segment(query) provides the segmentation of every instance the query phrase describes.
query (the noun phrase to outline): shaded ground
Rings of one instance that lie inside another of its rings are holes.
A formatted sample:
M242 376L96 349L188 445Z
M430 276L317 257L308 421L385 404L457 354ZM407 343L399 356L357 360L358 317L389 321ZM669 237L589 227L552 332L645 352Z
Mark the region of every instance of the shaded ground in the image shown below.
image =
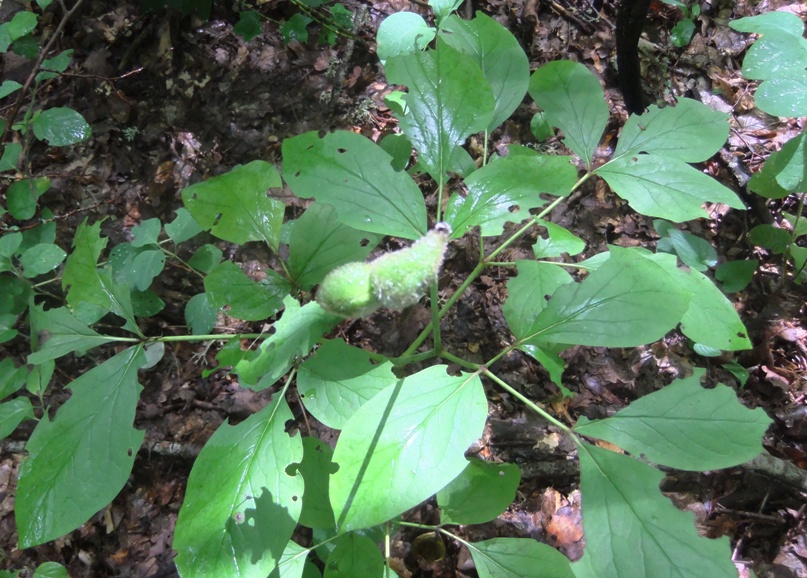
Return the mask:
M417 5L396 0L363 7L346 3L367 13L357 41L339 40L334 47L283 42L276 23L264 23L263 33L248 43L231 30L238 16L218 7L208 22L161 13L142 13L135 4L87 1L68 26L60 47L76 49L70 74L49 84L41 96L49 106L68 105L83 113L93 128L93 138L83 145L56 150L35 147L31 156L33 174L51 176L54 186L39 202L58 215L58 243L68 248L78 222L105 218L102 231L115 243L127 240L131 227L149 217L171 220L183 187L253 159L278 160L282 139L309 130L348 128L375 139L396 127L382 101L387 87L374 54L374 32L383 17L400 10L425 11ZM223 371L202 379L202 369L214 364L215 347L175 344L155 371L140 374L144 389L135 426L147 434L129 483L111 505L67 537L31 550L17 551L12 509L16 475L31 422L0 444L0 568L30 568L49 559L66 564L72 576L173 576L171 535L194 456L223 420L239 421L265 405L271 393L245 391ZM802 288L778 285L780 263L744 242L748 229L798 208L786 200L687 224L691 232L707 238L727 260L756 257L765 263L750 286L737 296L737 305L757 347L737 360L752 374L739 396L746 405L763 407L776 422L764 440L768 451L800 468L806 468L807 414L807 306ZM783 142L804 128L803 121L781 121L754 110L748 84L737 72L749 39L722 26L727 20L784 7L776 2L755 6L705 4L698 31L688 49L669 49L668 33L680 15L666 7L651 15L646 77L656 99L670 101L673 94L694 97L732 114L732 134L724 152L702 167L735 190ZM711 474L671 475L664 485L679 507L693 511L704 535L731 537L736 561L764 576L807 576L804 491L739 467ZM486 435L474 452L521 465L523 482L514 505L494 523L464 529L471 541L500 536L529 536L551 544L575 560L583 548L575 463L566 458L574 448L510 397L489 388L492 412ZM518 352L501 361L495 371L566 419L604 416L698 366L708 367L710 381L738 385L717 360L697 357L683 338L673 334L661 343L629 350L578 348L567 351L566 383L577 395L570 401L561 401L542 368ZM602 76L613 115L603 149L612 147L625 116L614 78L612 6L599 17L588 17L580 5L491 0L474 7L493 15L520 39L535 67L558 58L578 59ZM500 313L508 271L491 269L465 294L444 322L449 349L473 362L488 359L512 339ZM606 244L647 245L657 239L649 219L636 215L600 182L575 195L551 218L587 240L586 256L602 251ZM398 355L429 320L427 309L417 305L400 316L381 312L368 320L345 322L336 332L354 345ZM157 291L168 306L143 329L148 334L184 334L184 301L200 289L176 266L160 276ZM475 576L468 552L450 544L445 559L430 564L411 552L412 533L398 534L393 548L401 576ZM527 129L534 109L525 104L493 139L493 147L534 142ZM474 266L479 239L465 238L451 245L445 268L461 280ZM260 248L219 246L250 273L271 265L271 257ZM87 366L76 360L62 362L51 385L53 407L66 399L62 387ZM301 430L330 441L329 434L290 399ZM7 58L3 78L24 79L29 74L25 62ZM0 346L0 352L22 364L28 345L21 340ZM261 7L263 14L280 21L296 12L292 3ZM435 522L435 509L429 504L410 514L413 521ZM304 206L290 195L284 199L289 217L297 217ZM525 258L532 242L527 239L504 258ZM260 327L228 320L234 331L252 332ZM442 280L450 292L456 279ZM53 20L62 15L54 4Z

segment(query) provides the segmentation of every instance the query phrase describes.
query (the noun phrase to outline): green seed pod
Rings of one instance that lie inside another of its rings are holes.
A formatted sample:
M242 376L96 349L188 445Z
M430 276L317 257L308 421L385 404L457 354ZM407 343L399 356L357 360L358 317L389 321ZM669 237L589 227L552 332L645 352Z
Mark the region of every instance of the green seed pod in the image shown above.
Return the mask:
M316 301L327 311L350 318L364 317L380 307L400 310L417 302L440 270L451 231L450 225L439 223L433 230L407 248L384 255L369 263L355 262L346 264L331 271L321 283L316 295Z
M423 295L427 287L436 277L440 269L451 231L450 225L439 222L436 227L408 248L384 255L369 263L370 273L370 286L373 295L380 305L387 308L399 310L416 303Z
M352 262L339 267L330 272L321 283L316 295L316 300L322 308L329 312L349 318L356 318L368 315L380 306L378 302L373 295L370 284L370 265L363 262Z

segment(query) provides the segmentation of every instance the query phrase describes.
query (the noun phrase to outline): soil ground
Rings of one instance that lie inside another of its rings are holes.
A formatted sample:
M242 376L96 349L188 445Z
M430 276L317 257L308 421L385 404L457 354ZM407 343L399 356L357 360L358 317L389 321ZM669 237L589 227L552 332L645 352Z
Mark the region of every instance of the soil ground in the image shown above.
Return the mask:
M382 99L390 90L375 54L374 33L385 16L403 9L428 14L418 1L384 0L371 4L344 3L364 16L353 39L338 37L334 46L316 43L320 26L312 23L310 41L285 43L276 24L299 10L294 3L269 3L258 8L268 18L261 34L248 42L233 32L238 13L216 4L209 21L168 11L145 12L138 3L86 1L67 24L58 48L75 50L70 73L49 83L39 97L48 106L70 106L83 114L92 127L92 138L81 145L60 149L33 147L30 157L31 172L52 178L52 189L39 202L57 216L59 245L68 248L80 221L100 221L112 244L129 240L131 227L152 216L170 222L184 187L258 158L278 163L282 139L310 130L348 129L376 139L395 130L396 122ZM708 367L710 380L734 386L744 405L763 408L775 421L763 442L772 455L804 471L807 466L807 305L803 286L780 283L781 262L746 243L747 231L760 222L778 221L782 211L797 211L794 198L761 205L744 192L745 179L781 144L804 129L803 119L774 119L753 108L752 86L740 76L741 59L751 39L728 30L726 21L776 9L788 9L806 18L805 5L774 1L758 3L704 3L693 41L683 49L672 48L668 34L682 14L664 4L654 8L643 45L646 84L658 102L688 95L732 116L732 133L724 150L701 167L747 199L751 209L688 223L689 231L710 240L724 259L758 258L763 264L750 286L733 297L756 347L736 359L751 375L743 388L721 365L722 359L699 358L678 333L648 347L627 350L576 348L566 352L566 384L577 395L564 402L540 366L518 353L505 358L495 370L530 398L544 402L564 418L605 416L699 366ZM17 550L13 514L15 479L33 423L25 424L0 446L0 569L30 570L47 560L63 563L73 577L174 577L172 533L194 456L223 421L238 422L267 404L270 393L245 390L225 371L202 378L202 370L215 365L216 347L177 343L154 371L142 374L143 391L135 426L147 433L129 482L112 504L70 535L34 549ZM807 577L807 528L804 491L771 474L737 468L702 474L670 473L663 486L678 507L694 512L700 531L707 536L730 536L741 573L753 569L760 576ZM464 537L473 541L498 536L534 537L577 559L583 547L575 464L566 457L574 448L510 397L490 388L491 420L476 450L482 456L519 463L523 480L513 507L492 523L464 528ZM614 5L606 4L598 15L586 4L524 0L485 0L460 7L465 16L480 9L508 27L524 46L533 68L562 57L582 62L601 77L612 113L602 152L606 158L626 117L616 86L613 37ZM602 251L606 245L649 245L657 239L650 219L636 215L600 182L575 195L551 218L587 240L586 256ZM508 270L490 270L465 294L446 323L449 347L473 362L488 359L511 339L501 313ZM363 321L344 323L336 332L353 345L399 355L429 319L426 307L416 306L401 315L381 313ZM401 576L476 576L468 552L451 544L444 559L430 563L412 550L413 533L396 534L394 550ZM160 277L158 292L168 306L143 329L148 334L184 333L183 303L200 289L176 266ZM512 120L491 136L494 150L512 143L536 144L528 129L535 105L524 103ZM451 245L445 268L461 278L473 268L478 239L466 238ZM61 361L45 401L55 408L67 397L62 387L86 368L84 360ZM226 254L252 273L268 266L272 257L257 247L223 246ZM334 435L305 415L298 400L291 399L301 430L329 441ZM28 62L8 55L2 77L23 82L31 70ZM22 365L29 345L21 340L0 345L0 352ZM434 522L434 505L428 504L408 514L413 521ZM285 191L288 217L298 217L306 204ZM526 257L534 238L512 248L509 260ZM55 2L44 18L53 27L64 14ZM231 329L250 333L261 327L228 319Z

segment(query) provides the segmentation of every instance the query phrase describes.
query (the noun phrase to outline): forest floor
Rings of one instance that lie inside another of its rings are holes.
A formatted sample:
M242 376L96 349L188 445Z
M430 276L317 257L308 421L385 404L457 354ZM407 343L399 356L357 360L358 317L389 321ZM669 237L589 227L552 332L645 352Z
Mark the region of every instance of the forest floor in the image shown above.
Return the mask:
M58 47L75 49L72 68L41 91L42 103L76 108L92 126L92 138L76 147L31 149L31 172L52 178L52 189L39 201L57 216L58 245L69 249L78 223L103 221L102 232L114 243L130 240L131 227L150 217L171 221L184 187L258 158L278 164L282 139L311 130L348 129L374 139L394 131L397 123L383 100L389 91L375 53L375 31L386 15L405 10L428 14L419 1L382 0L366 6L350 0L345 5L366 15L353 41L339 36L333 46L317 43L318 25L312 23L310 41L285 43L275 22L266 21L261 34L248 42L232 31L238 14L216 5L208 22L163 11L145 13L137 3L87 0L68 23ZM579 415L607 415L698 366L708 367L710 379L732 386L745 406L763 408L774 421L763 442L768 452L804 470L807 466L807 307L804 286L780 282L781 261L747 243L747 233L755 224L780 221L782 211L796 212L796 200L754 203L748 194L749 209L687 223L689 232L706 238L725 260L756 258L763 264L750 285L732 297L756 347L735 357L750 375L743 387L720 365L726 359L698 357L679 333L649 347L633 349L574 348L566 353L565 383L576 395L563 401L541 367L521 355L505 359L497 371L571 422ZM238 422L266 405L271 392L244 389L224 370L203 378L202 371L215 365L216 346L177 343L156 369L140 375L144 388L134 425L147 433L129 482L112 504L70 535L35 548L18 551L13 512L15 481L33 421L0 443L0 569L31 569L45 561L62 562L73 577L174 577L172 532L194 456L223 421ZM653 9L643 45L646 84L659 103L687 95L731 116L732 131L722 152L700 167L743 196L745 181L780 144L804 130L804 119L775 119L754 108L752 85L740 77L741 59L753 38L730 31L726 21L782 8L807 18L805 5L776 0L756 4L727 0L703 4L693 40L684 49L671 46L670 31L682 13L663 4ZM730 537L736 562L743 576L807 577L807 493L772 476L736 468L697 474L670 473L662 486L677 506L693 512L702 535ZM507 396L491 393L491 417L479 453L521 465L522 483L514 506L492 523L464 528L463 536L472 541L499 536L533 537L558 548L573 560L581 556L584 543L575 465L566 441ZM472 5L505 25L523 44L533 68L557 59L576 59L600 76L612 114L602 155L611 151L627 116L615 84L614 6L608 3L598 15L566 1L481 0ZM636 215L601 182L576 195L551 218L587 240L586 256L602 251L606 245L649 245L657 239L650 219ZM501 313L508 271L493 269L477 281L446 320L458 348L473 362L491 358L510 337ZM398 355L430 319L426 308L417 304L402 315L381 313L367 320L346 322L336 331L352 345ZM392 544L403 576L476 576L467 551L453 545L437 563L419 558L409 547L414 534L401 532ZM186 271L178 267L161 276L157 290L167 308L147 321L151 334L184 333L184 304L192 293ZM510 144L536 144L528 128L535 106L524 104L491 140L496 151ZM68 358L59 362L46 401L55 408L68 396L62 387L87 368L85 359ZM478 240L461 239L451 245L445 267L461 276L473 267ZM266 267L271 258L261 247L220 246L249 273ZM8 55L3 77L23 82L30 72L29 62ZM279 2L258 7L268 17L282 22L298 11L294 4ZM24 365L29 343L21 339L0 346L0 353ZM303 417L302 405L290 398L302 432L329 435ZM307 203L284 191L288 217L298 216ZM228 320L231 330L260 331L260 325ZM527 256L528 240L513 249L509 259ZM412 519L429 520L433 506L426 504ZM49 10L54 27L62 13L55 2ZM459 11L468 17L473 9L469 1Z

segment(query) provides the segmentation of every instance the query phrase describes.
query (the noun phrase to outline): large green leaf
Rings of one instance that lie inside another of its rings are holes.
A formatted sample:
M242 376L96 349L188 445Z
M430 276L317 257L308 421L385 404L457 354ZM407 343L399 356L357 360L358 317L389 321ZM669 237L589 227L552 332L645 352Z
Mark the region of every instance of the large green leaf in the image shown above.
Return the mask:
M466 467L465 451L482 433L488 410L483 386L478 376L465 374L454 376L446 374L446 366L437 365L421 371L388 387L362 406L348 421L340 435L333 458L339 469L331 478L330 497L339 530L344 532L380 524L415 506L442 488Z
M570 61L555 61L540 67L530 78L529 93L538 105L543 109L545 118L550 124L561 129L565 137L564 142L573 151L584 160L587 166L591 166L593 157L608 120L609 112L599 80L582 64Z
M142 346L137 346L125 350L71 382L72 396L58 411L54 420L42 418L26 445L29 457L21 464L16 499L15 513L20 548L28 548L57 538L79 527L99 510L111 502L127 481L144 434L132 427L141 385L137 382L137 370L145 361Z
M471 554L480 578L574 578L569 559L550 546L529 538L494 538L489 540L466 544Z
M318 203L313 203L294 224L289 243L289 252L288 267L292 276L303 290L309 290L321 281L329 271L348 262L364 260L380 239L377 235L356 230L339 222L337 213L332 207Z
M58 245L50 243L42 243L34 246L26 250L20 257L20 263L24 269L24 276L28 278L32 278L49 272L59 266L66 256L66 253Z
M739 403L733 390L721 384L712 389L704 389L699 382L705 373L704 369L696 368L692 376L677 380L660 390L639 399L609 418L592 422L582 417L573 429L579 434L606 440L637 456L642 456L652 462L682 470L703 471L731 467L750 460L763 451L761 438L772 421L761 408L750 410Z
M732 351L750 349L752 344L748 337L748 333L733 305L711 280L698 271L692 270L679 276L679 281L691 296L689 309L681 321L681 330L688 337L697 343L726 351Z
M807 134L803 133L785 143L780 150L771 154L765 162L762 173L772 176L780 187L789 193L807 190Z
M27 419L34 419L34 414L32 405L30 401L27 397L18 397L4 403L0 403L0 439L5 438L13 432L21 422Z
M515 464L486 462L478 459L471 459L464 470L436 495L441 514L441 524L455 524L460 525L481 524L491 521L504 512L513 501L521 478L519 467Z
M18 220L27 220L32 218L36 214L37 201L41 195L45 193L50 187L50 179L43 177L38 178L30 178L22 179L11 184L6 191L6 207L11 216Z
M233 243L242 244L251 241L264 241L271 247L277 250L285 208L283 203L267 196L267 189L281 187L282 183L275 167L265 161L257 160L186 188L182 192L183 203L200 226L219 238Z
M681 222L703 217L709 214L701 207L705 202L716 203L723 203L733 208L744 210L744 206L736 194L712 178L677 159L657 155L640 154L618 157L594 171L605 180L617 195L627 200L633 209L644 215L659 217L675 222Z
M318 340L340 322L343 318L326 312L315 301L301 307L293 297L287 296L283 302L285 309L283 315L274 325L275 333L262 342L258 350L247 352L235 367L242 385L260 389L270 386L290 369L295 360L308 354Z
M462 237L471 227L480 226L483 237L501 235L505 223L521 221L529 216L529 209L543 206L546 202L539 194L546 193L557 196L563 196L569 193L577 177L576 169L569 162L569 157L560 156L512 155L498 159L472 173L464 181L469 193L464 197L456 193L449 199L444 219L452 225L454 238Z
M384 19L378 27L377 38L377 55L382 62L393 56L409 53L425 49L437 33L435 29L429 26L421 16L412 12L403 11L394 13Z
M491 88L481 71L471 57L456 50L438 38L437 49L395 56L387 60L385 71L389 82L406 85L409 91L406 97L409 112L399 120L403 132L411 139L419 153L418 161L436 181L443 182L447 170L455 170L451 162L454 149L465 141L471 134L485 130L493 114L494 102Z
M807 115L807 71L802 69L789 72L762 82L755 94L755 101L758 108L774 116L798 117Z
M395 383L397 379L393 373L391 362L373 364L368 353L363 350L350 346L341 340L326 341L300 368L297 379L298 390L306 408L313 416L324 424L334 429L342 429L354 413L365 403L382 390Z
M768 80L804 71L807 66L807 41L800 35L790 35L782 32L775 34L767 34L755 42L748 51L743 61L743 76L749 79L758 80Z
M278 395L267 407L235 426L224 423L208 441L195 462L189 478L185 498L176 523L173 546L177 553L176 564L181 576L195 577L208 576L220 578L265 578L279 562L300 515L304 490L302 476L288 474L285 468L302 460L303 450L300 436L290 436L285 430L285 425L293 416L284 398Z
M653 104L643 115L631 115L622 130L614 156L637 154L641 152L658 154L690 163L703 161L715 154L726 141L729 131L728 115L718 112L695 100L683 98L674 106L669 106L662 109Z
M510 329L517 338L523 338L528 335L539 313L547 306L547 296L553 295L560 286L573 282L571 275L562 267L550 264L524 260L518 260L516 264L518 275L508 280L507 285L508 296L502 308L506 320Z
M355 533L351 533L341 538L327 559L324 578L379 578L384 575L384 560L376 543L369 538Z
M299 523L310 528L316 528L333 529L335 522L333 512L329 500L329 487L330 475L336 470L332 463L333 449L318 438L312 437L303 437L303 444L304 456L297 470L302 474L305 487L303 502Z
M320 138L316 132L305 133L285 140L282 146L284 179L296 195L303 198L314 197L319 202L333 206L337 212L340 222L358 230L415 239L425 234L427 227L426 207L420 189L406 173L395 171L390 164L392 158L377 145L363 136L348 131L337 131Z
M780 34L782 33L793 36L802 36L804 31L804 24L800 18L791 12L779 11L772 11L756 16L743 18L729 22L729 26L733 29L740 32L764 34Z
M45 311L43 305L31 305L30 310L31 331L37 336L39 348L28 356L28 364L37 365L73 352L82 352L109 342L114 339L99 334L77 319L64 307L52 309Z
M72 109L64 107L46 109L36 116L33 123L33 130L36 137L41 140L46 140L52 146L64 146L74 144L87 139L91 133L90 126L81 114Z
M239 266L231 261L224 261L217 266L205 277L204 284L208 300L218 309L226 308L225 312L232 317L251 321L262 320L275 314L282 308L283 299L289 294L291 287L287 280L271 270L266 270L266 277L259 282L255 282L244 273Z
M126 286L113 282L112 273L108 268L100 271L96 268L102 250L106 247L107 240L100 237L100 222L88 226L85 221L78 228L73 240L74 251L67 257L62 278L62 288L67 290L67 301L74 308L79 307L82 302L91 304L113 312L126 320L125 328L140 335L134 316L129 289Z
M557 343L612 347L630 347L656 341L679 322L689 306L689 292L677 285L675 277L663 267L636 251L614 246L610 248L611 257L581 283L565 284L557 289L546 307L537 315L523 335L516 335L527 344Z
M695 576L714 578L736 578L737 572L732 562L728 537L712 540L697 536L693 514L677 510L669 500L660 493L658 487L663 477L661 472L630 457L583 443L580 452L582 513L586 544L583 558L572 566L577 578L639 578L656 577L689 578Z
M493 115L487 127L489 132L502 124L516 109L522 101L529 85L529 63L525 53L512 33L496 21L481 12L477 12L473 20L463 20L456 15L451 15L441 22L439 34L444 41L455 49L471 56L484 75L492 90L495 104Z

